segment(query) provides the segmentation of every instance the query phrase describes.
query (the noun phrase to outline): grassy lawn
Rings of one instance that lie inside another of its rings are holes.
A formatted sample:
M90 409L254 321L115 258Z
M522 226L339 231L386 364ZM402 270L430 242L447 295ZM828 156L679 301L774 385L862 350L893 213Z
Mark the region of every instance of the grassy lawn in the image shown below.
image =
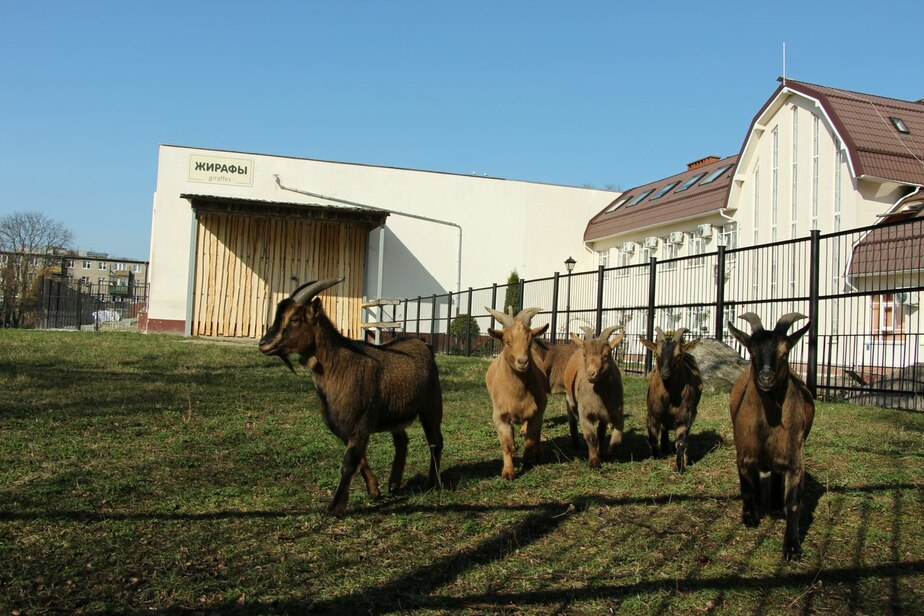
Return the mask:
M781 560L784 520L767 515L756 530L742 526L726 395L705 396L690 439L691 467L681 478L666 460L650 460L643 426L645 380L627 377L627 435L617 456L594 473L587 468L585 453L570 446L562 397L551 397L543 434L543 464L509 482L500 479L500 452L484 384L485 360L439 357L445 403L443 491L423 491L427 462L421 427L413 425L405 488L371 503L360 478L354 479L348 515L338 519L324 513L337 481L343 447L322 424L313 387L303 371L293 377L278 359L261 357L254 345L226 344L153 335L0 330L0 614L79 613L567 613L571 614L826 613L875 614L924 612L924 414L820 402L806 450L808 474L802 521L804 558L796 564ZM374 436L369 461L385 486L392 452L390 435Z

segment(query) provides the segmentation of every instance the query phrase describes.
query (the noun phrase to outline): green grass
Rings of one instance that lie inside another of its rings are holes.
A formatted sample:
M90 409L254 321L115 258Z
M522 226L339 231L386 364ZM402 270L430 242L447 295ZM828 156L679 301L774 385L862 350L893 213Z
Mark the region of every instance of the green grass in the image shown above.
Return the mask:
M423 490L427 462L421 429L413 425L405 487L397 494L370 502L360 479L354 480L348 515L338 519L324 513L337 482L343 446L323 427L313 387L303 372L293 377L277 359L261 357L254 345L225 344L152 335L0 330L0 614L81 613L507 613L631 614L922 613L924 605L924 416L909 412L820 402L805 454L808 471L803 518L804 558L796 564L781 560L784 520L767 514L756 530L743 527L725 394L705 396L690 439L691 465L685 476L676 475L668 460L650 460L643 426L645 381L626 378L627 436L617 456L595 472L588 470L584 451L571 448L561 397L551 397L543 434L543 463L510 482L500 480L500 452L484 385L485 360L439 356L445 401L443 491ZM369 462L385 483L393 447L389 435L373 437Z

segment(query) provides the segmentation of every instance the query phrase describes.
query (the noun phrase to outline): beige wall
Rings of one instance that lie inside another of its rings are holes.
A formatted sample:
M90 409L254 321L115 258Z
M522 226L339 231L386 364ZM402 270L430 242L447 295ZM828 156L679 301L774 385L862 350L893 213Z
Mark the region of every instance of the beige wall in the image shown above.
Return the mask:
M391 297L425 295L505 282L512 268L525 278L545 276L564 269L563 262L569 255L578 261L577 270L595 268L594 256L583 247L582 236L587 220L615 197L612 192L501 179L252 154L160 145L152 222L149 320L185 321L188 313L194 222L191 206L179 194L202 194L268 201L324 204L323 200L279 188L276 175L283 186L382 208L456 223L462 227L462 254L461 279L458 272L458 228L391 214L387 221L382 296ZM252 186L228 185L196 182L189 179L189 161L191 154L252 160ZM367 264L366 293L369 298L377 294L378 232L373 230Z

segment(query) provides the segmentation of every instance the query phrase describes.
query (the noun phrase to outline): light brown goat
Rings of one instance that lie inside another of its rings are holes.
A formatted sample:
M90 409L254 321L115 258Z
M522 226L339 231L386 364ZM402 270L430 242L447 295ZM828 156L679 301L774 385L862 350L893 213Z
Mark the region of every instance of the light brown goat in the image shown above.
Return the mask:
M658 458L671 451L669 431L675 430L676 468L682 474L686 468L687 435L696 416L703 388L702 377L696 360L689 352L698 344L699 338L684 344L683 335L689 330L680 327L669 340L660 328L656 328L657 334L655 343L640 337L640 342L653 353L655 365L649 376L647 395L647 426L649 443L653 457Z
M760 472L771 472L771 507L783 509L786 520L783 549L786 560L801 558L801 541L799 525L804 467L803 457L804 443L810 431L814 416L814 401L804 382L789 366L788 357L790 350L809 328L810 324L791 334L787 333L793 322L807 317L798 313L790 313L781 317L772 331L765 330L759 317L751 312L739 316L751 325L752 331L749 335L728 323L729 331L750 353L750 368L741 375L730 393L730 409L742 501L742 521L749 526L759 525Z
M350 482L357 469L364 478L369 495L376 499L380 494L378 483L367 462L366 453L370 435L376 432L392 432L395 450L389 481L390 491L398 490L402 481L409 441L406 428L419 416L430 450L429 486L437 485L443 441L440 427L443 409L439 376L432 349L420 340L408 338L396 340L381 346L347 339L338 332L323 310L318 294L344 279L334 278L302 285L278 305L274 322L258 344L263 354L279 356L292 370L289 354L299 353L301 364L308 366L320 401L322 418L327 426L347 447L341 466L339 484L327 510L339 515L343 513L348 503Z
M621 443L624 427L624 395L621 373L612 356L612 350L620 344L625 336L625 331L610 342L609 338L619 326L613 326L603 331L599 336L594 337L592 328L584 327L585 340L572 333L576 347L566 367L564 379L570 433L573 445L578 446L577 426L578 421L588 448L588 463L591 468L599 468L602 455L607 456ZM613 425L613 432L608 445L606 439L607 424Z
M530 328L531 319L539 312L539 308L524 309L517 315L502 313L486 307L489 313L504 326L503 330L488 329L488 334L504 343L501 352L493 361L486 374L486 384L493 406L493 420L500 442L503 459L502 477L509 480L514 478L513 454L515 450L513 423L525 423L526 429L522 461L525 469L535 464L539 459L542 421L547 402L547 384L546 377L533 352L533 337L541 335L549 325L534 329Z

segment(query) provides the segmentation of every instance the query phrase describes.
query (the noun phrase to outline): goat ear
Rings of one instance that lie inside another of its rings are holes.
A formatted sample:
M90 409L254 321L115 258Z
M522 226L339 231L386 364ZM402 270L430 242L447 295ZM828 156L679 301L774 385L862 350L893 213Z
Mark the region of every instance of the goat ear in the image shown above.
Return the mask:
M657 352L657 345L646 339L642 337L639 337L639 342L644 346L653 352Z
M736 339L743 345L748 348L751 340L751 336L742 331L738 329L729 321L727 323L730 332L733 336Z
M583 340L575 333L571 333L570 337L572 341L573 342L578 345L583 345Z
M788 348L793 348L800 338L807 332L811 325L811 322L810 322L800 329L787 336L786 340Z
M532 334L534 337L538 337L545 333L549 327L549 324L546 324L542 326L537 328L532 329Z
M609 345L611 349L615 349L618 345L622 343L626 335L626 331L621 331L617 337L609 341Z
M503 340L503 332L489 327L487 330L488 334L492 337L499 340Z
M687 343L682 343L682 352L688 352L694 348L699 344L702 339L700 338L696 338L691 340Z

